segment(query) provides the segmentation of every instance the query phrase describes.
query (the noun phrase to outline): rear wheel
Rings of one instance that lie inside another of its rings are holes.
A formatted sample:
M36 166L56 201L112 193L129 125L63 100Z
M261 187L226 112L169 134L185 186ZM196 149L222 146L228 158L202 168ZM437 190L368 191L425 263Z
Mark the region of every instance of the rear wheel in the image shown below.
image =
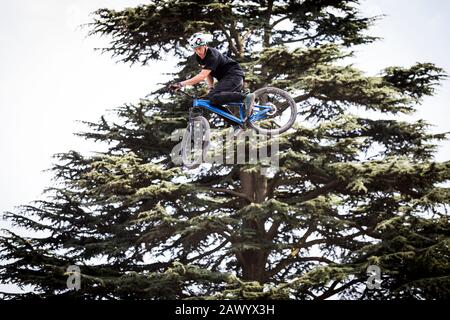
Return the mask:
M198 116L193 118L191 124L190 122L183 136L181 148L181 158L185 167L192 169L197 168L203 161L206 157L210 142L210 128L209 123L206 118L202 116Z
M252 113L250 117L249 126L253 128L261 134L279 134L288 130L294 124L297 114L297 109L296 104L292 97L285 91L281 89L273 87L265 87L259 89L254 92L255 96L255 102ZM266 111L266 116L262 119L259 120L255 118L259 112L263 112Z

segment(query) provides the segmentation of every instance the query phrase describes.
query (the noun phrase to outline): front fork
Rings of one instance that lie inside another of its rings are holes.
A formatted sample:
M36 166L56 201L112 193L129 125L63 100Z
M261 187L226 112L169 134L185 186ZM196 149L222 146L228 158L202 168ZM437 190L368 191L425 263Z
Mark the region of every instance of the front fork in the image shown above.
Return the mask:
M203 116L203 111L201 108L197 107L191 107L189 110L189 118L188 129L193 135L194 133L194 118L198 116Z

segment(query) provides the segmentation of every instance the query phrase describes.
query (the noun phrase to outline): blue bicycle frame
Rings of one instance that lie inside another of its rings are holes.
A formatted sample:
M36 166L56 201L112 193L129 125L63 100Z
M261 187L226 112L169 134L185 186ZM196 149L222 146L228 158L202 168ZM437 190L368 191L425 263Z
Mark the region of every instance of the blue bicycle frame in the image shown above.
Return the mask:
M245 110L244 103L227 103L223 106L239 107L239 118L228 112L222 110L212 105L209 100L205 100L196 98L194 98L193 103L193 107L197 107L206 109L217 114L234 122L240 125L244 125L245 115ZM268 112L269 112L273 109L269 106L263 106L255 104L253 108L253 114L249 117L248 121L253 122L266 118Z

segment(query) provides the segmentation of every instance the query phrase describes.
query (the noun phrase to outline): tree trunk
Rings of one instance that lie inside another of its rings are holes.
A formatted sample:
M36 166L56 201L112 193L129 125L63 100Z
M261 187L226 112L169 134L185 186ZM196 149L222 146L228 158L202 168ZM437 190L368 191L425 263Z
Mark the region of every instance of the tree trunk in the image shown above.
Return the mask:
M268 256L268 250L259 249L257 250L242 250L239 254L240 259L239 259L242 269L242 276L244 280L251 281L256 281L263 283L267 281L267 274L265 268ZM249 198L253 199L253 203L260 203L264 201L267 193L267 177L262 175L258 172L248 172L240 171L241 192L246 194ZM255 242L265 238L265 231L264 227L265 221L262 219L244 219L242 225L243 229L250 229L254 231L254 240Z
M270 251L262 249L256 250L242 250L237 256L242 268L242 279L249 281L257 281L261 283L266 283L268 275L265 268ZM242 168L239 173L241 184L241 192L244 193L256 203L261 203L265 200L267 193L267 177L257 172L244 172ZM262 239L266 239L265 222L263 219L244 219L242 225L243 229L253 229L255 236L255 242ZM273 7L273 0L267 2L263 40L263 47L269 47L271 34L270 23ZM264 65L262 68L262 76L267 75L267 71Z

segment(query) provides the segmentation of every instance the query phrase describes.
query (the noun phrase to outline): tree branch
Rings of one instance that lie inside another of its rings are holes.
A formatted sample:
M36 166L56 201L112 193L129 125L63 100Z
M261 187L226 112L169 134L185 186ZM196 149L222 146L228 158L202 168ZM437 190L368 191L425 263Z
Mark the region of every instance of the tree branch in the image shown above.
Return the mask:
M225 27L221 22L217 22L218 26L225 36L228 42L230 47L232 50L236 55L237 56L239 56L239 50L238 50L233 42L233 40Z
M269 229L266 234L266 238L269 240L273 240L277 233L279 226L280 228L281 222L280 220L276 220L278 221L274 221Z
M219 250L225 246L229 241L227 240L225 240L218 246L211 250L205 252L197 256L186 260L187 263L189 263L196 260L200 259L218 250Z
M312 221L312 225L310 225L308 229L305 233L300 239L299 242L301 243L305 243L307 239L317 228L317 221L313 220L315 221Z
M340 180L336 179L332 181L323 186L307 192L303 195L299 197L295 197L295 198L290 197L291 200L296 203L300 203L311 200L319 196L327 193L340 184Z
M290 16L285 16L279 19L274 21L270 26L271 30L272 29L278 24L283 21L290 18L288 17Z
M333 261L323 257L294 257L290 256L280 261L275 267L268 271L268 275L269 279L271 277L283 269L290 264L296 262L301 262L314 261L323 262L329 264L333 264L337 263Z
M274 1L272 0L268 0L267 5L267 10L265 14L263 41L263 47L267 49L270 45L270 38L272 34L272 30L270 27L270 21L272 14Z
M298 42L307 40L311 40L316 38L320 35L316 35L314 36L308 36L301 38L285 40L286 41L282 41L283 44L290 43Z
M312 97L313 96L309 93L301 95L300 95L293 98L296 103L304 101Z
M242 39L239 33L236 28L236 20L233 19L233 20L231 24L231 29L230 27L231 34L235 40L236 45L236 49L238 53L238 57L240 57L241 58L243 54L243 48Z
M353 234L348 235L337 239L330 239L322 238L309 241L302 244L300 243L296 245L295 245L291 248L305 248L309 247L313 245L325 243L331 243L331 245L334 240L338 240L338 242L341 242L345 240L360 236L365 234L365 232L360 231Z
M244 193L224 188L215 188L211 187L207 189L214 192L220 192L225 193L239 197L240 197L249 201L250 202L252 202L254 200Z
M274 196L273 195L275 189L277 185L280 181L281 179L279 172L277 172L270 182L267 187L267 198L270 199Z
M309 93L305 93L307 94L300 95L293 98L296 104L297 103L304 101L312 97L313 96ZM288 106L288 101L281 103L278 108L282 113Z
M335 286L340 282L336 280L330 287L330 288L321 295L316 297L317 300L323 300L340 292L356 283L360 282L360 279L354 279L334 290Z
M308 192L301 197L298 201L298 203L299 203L311 200L317 197L326 193L327 193L338 185L339 185L340 181L336 179L321 187L317 188Z

